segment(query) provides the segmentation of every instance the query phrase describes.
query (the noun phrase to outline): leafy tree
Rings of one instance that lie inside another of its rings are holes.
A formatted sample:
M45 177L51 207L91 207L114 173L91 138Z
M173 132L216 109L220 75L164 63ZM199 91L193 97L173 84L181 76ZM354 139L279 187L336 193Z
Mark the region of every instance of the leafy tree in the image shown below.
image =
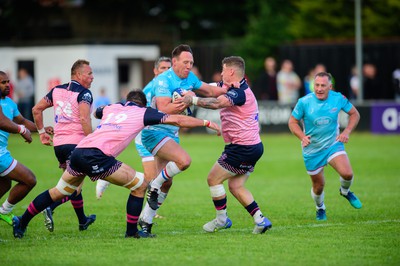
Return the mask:
M267 1L260 0L248 5L249 22L246 30L246 34L236 47L235 52L243 57L246 62L246 70L248 77L252 80L256 78L263 66L264 59L268 56L274 56L279 45L292 39L289 32L290 17L293 13L294 9L290 1L271 0Z

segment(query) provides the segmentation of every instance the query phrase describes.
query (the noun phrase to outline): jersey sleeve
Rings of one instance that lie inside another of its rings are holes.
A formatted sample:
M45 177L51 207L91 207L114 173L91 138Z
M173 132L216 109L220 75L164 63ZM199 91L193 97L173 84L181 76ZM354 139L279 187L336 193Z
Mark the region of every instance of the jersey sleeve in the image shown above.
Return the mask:
M164 75L157 77L154 82L154 93L155 97L168 97L172 98L172 92L170 89L171 87L168 78Z
M91 91L86 89L87 90L84 90L80 93L79 94L77 99L78 103L86 103L90 105L92 105L93 101L93 99Z
M97 108L96 107L95 114L96 118L101 119L102 119L103 115L103 109L107 106L101 106Z
M51 104L52 107L53 105L53 97L52 99L54 88L50 90L44 97L44 99L45 99L47 103Z
M351 102L343 95L341 95L341 102L342 110L347 113L351 110L353 106Z
M200 88L201 87L203 82L192 72L190 72L188 77L188 81L190 81L190 85L191 83L193 87L192 90L196 90Z
M162 112L157 110L150 107L147 107L145 112L144 115L144 121L143 121L145 126L159 124L163 123L168 116L168 115Z
M304 114L304 106L302 101L300 100L298 100L298 101L294 108L292 112L292 116L298 120L301 120L303 118Z
M232 89L228 89L227 94L226 92L225 97L233 104L231 105L242 106L246 101L246 95L244 91L244 89L236 89L230 88Z

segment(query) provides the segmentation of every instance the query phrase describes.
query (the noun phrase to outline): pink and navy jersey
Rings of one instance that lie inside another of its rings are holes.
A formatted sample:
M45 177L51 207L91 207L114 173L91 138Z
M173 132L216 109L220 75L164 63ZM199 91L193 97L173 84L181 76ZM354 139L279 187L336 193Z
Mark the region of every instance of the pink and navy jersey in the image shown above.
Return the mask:
M71 82L54 87L44 98L46 101L54 107L54 120L55 124L54 129L54 136L53 140L54 146L69 144L77 144L85 137L80 120L79 105L84 104L92 105L93 99L91 91L85 88L76 81L72 80Z
M259 133L258 108L256 99L253 93L244 79L240 82L240 88L229 88L225 95L233 105L228 107L221 109L220 113L222 133L225 143L228 143L244 145L252 145L260 143L261 141Z
M140 107L130 101L125 104L117 103L102 107L96 108L96 116L102 118L100 123L96 130L83 139L77 146L77 148L99 148L105 155L116 157L123 151L145 126L159 124L164 122L168 115L149 107Z

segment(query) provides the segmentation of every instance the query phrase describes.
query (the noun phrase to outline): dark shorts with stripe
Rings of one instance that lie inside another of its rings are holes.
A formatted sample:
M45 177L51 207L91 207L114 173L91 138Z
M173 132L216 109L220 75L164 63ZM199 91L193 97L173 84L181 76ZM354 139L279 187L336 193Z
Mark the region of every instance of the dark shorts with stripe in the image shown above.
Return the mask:
M62 145L56 146L54 147L54 151L57 159L59 162L59 168L66 169L67 164L67 160L68 162L73 151L77 145L75 144L64 144L66 145Z
M99 179L103 179L111 175L115 172L122 166L122 162L118 161L114 157L105 155L102 151L96 148L76 148L71 155L70 162L68 165L67 170L71 175L76 176L89 176L92 181L95 181Z
M264 150L262 142L254 145L244 145L232 144L226 145L224 150L222 154L218 160L218 163L225 169L236 174L240 175L250 173L254 171L254 168L257 162L262 156Z

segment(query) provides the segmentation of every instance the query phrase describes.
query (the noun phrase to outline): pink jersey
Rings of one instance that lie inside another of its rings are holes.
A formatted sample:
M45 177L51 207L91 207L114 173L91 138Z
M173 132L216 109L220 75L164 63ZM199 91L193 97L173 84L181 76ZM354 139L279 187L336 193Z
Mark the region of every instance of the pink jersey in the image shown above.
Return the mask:
M79 105L82 104L87 104L91 106L93 100L91 92L75 81L71 81L70 83L64 84L55 87L43 98L54 107L54 121L55 121L53 142L55 147L56 146L67 144L77 144L85 137L80 120Z
M228 143L244 145L253 145L261 142L259 131L260 131L258 117L258 107L256 99L253 93L243 78L240 88L230 88L225 96L230 100L233 106L228 107L221 109L220 113L222 133L225 143Z
M105 155L116 157L123 151L145 126L162 123L168 115L151 108L140 107L128 101L125 105L119 103L109 105L103 108L98 108L96 111L97 116L102 117L101 123L94 132L83 139L77 146L77 148L99 148Z

